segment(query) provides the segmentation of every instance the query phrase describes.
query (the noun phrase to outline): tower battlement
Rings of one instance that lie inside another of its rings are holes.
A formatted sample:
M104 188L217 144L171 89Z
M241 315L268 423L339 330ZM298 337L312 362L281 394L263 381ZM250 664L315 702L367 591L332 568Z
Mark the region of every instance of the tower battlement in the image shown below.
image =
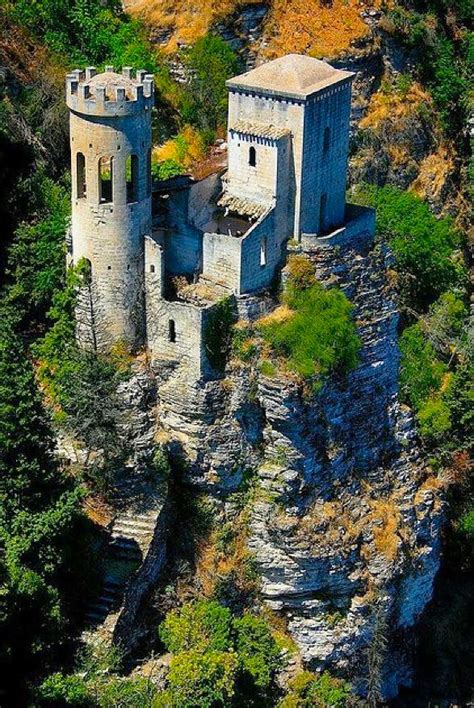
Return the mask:
M113 66L107 66L103 73L97 74L95 67L89 67L84 71L77 69L66 76L66 99L68 107L75 112L91 116L108 117L114 117L127 116L151 110L154 99L154 80L152 75L143 70L137 71L134 77L132 67L123 67L121 74L116 73Z

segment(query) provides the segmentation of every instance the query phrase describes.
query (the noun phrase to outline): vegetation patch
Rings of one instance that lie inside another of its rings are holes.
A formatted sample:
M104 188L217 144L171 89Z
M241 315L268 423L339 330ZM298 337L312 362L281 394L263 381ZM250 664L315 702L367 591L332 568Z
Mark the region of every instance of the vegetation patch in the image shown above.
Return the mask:
M374 207L377 215L377 232L388 239L396 260L396 266L399 278L399 288L403 303L407 307L422 312L440 295L449 288L462 284L467 276L459 249L462 243L462 235L456 228L452 219L447 217L437 219L431 212L427 204L413 194L401 191L391 186L379 187L372 185L362 185L354 191L355 200L360 203Z
M282 359L289 370L306 380L316 381L331 373L345 373L357 364L360 344L352 317L352 306L344 294L336 289L325 290L316 280L307 267L302 265L300 256L290 257L288 278L282 298L284 304L275 313L259 321L256 326L263 339L269 344L274 354Z
M221 300L209 310L205 324L203 340L205 349L209 362L214 369L219 372L224 371L230 351L232 342L232 326L236 321L233 299L229 297Z

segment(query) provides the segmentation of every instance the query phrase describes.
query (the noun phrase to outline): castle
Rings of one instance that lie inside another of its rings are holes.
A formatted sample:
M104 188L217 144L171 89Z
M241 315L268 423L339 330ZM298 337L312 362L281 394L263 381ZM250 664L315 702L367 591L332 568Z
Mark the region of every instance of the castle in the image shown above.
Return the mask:
M151 175L153 76L127 67L119 75L109 66L99 75L92 66L67 76L67 104L70 110L72 194L72 230L70 264L85 259L90 263L90 316L78 326L79 340L87 341L87 330L94 326L96 343L100 347L122 339L134 345L146 344L153 357L183 363L199 378L214 375L204 344L206 326L218 301L231 294L236 300L239 314L258 311L258 301L273 284L284 262L288 240L324 247L374 230L373 211L347 205L345 200L353 74L304 55L287 55L227 81L229 93L227 170L198 181L183 177L153 184Z

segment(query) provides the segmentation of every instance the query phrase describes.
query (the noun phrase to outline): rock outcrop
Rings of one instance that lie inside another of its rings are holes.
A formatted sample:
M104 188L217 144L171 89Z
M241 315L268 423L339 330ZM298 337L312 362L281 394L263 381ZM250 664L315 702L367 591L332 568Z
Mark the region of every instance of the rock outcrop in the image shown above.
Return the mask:
M221 504L223 519L232 519L232 505L221 503L240 487L245 472L255 475L257 491L253 498L248 542L262 577L261 594L267 605L284 616L306 664L314 668L327 668L351 677L358 692L364 696L369 681L380 683L384 697L395 696L399 684L410 682L410 658L406 648L412 627L431 597L434 578L438 569L443 505L438 483L420 456L410 411L398 402L397 308L387 274L391 260L386 248L363 235L355 241L337 246L303 241L303 249L323 284L340 287L352 301L362 347L359 366L342 379L330 379L316 396L307 393L298 382L286 376L265 377L250 365L232 361L225 378L205 383L194 381L192 372L177 368L158 389L157 424L171 451L187 458L187 480ZM379 652L377 641L387 648L381 661L371 662L371 652ZM256 306L247 308L247 312L259 312Z

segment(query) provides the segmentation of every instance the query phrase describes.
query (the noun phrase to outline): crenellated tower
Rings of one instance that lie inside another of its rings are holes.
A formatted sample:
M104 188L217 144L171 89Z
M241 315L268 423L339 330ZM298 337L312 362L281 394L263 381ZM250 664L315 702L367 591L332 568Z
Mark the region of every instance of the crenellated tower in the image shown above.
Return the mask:
M130 67L124 67L121 74L114 72L113 67L106 67L105 72L98 74L92 66L84 71L76 70L66 78L67 104L70 110L70 135L72 191L72 247L71 262L76 264L83 258L89 262L91 275L87 303L78 314L78 338L86 347L93 337L93 344L100 348L121 340L133 345L140 343L143 335L144 305L143 285L144 238L151 233L152 224L151 205L151 116L154 99L153 76L141 71L134 73Z

